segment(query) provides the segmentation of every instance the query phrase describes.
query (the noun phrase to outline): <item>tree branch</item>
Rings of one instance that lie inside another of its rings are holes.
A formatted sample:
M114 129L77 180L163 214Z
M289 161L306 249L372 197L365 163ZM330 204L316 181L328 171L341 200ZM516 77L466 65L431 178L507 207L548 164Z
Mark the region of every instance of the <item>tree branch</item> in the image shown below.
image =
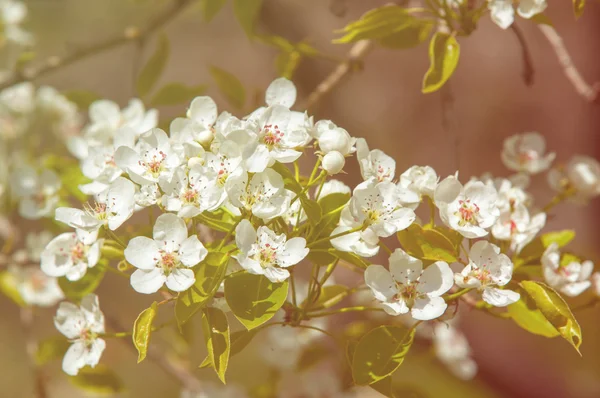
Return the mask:
M307 110L312 107L341 82L344 77L358 68L363 60L373 47L373 42L369 40L362 40L357 42L356 42L350 50L345 60L341 63L320 83L317 86L308 97L302 109L306 109Z
M518 40L522 50L523 72L523 80L527 86L531 86L534 81L534 75L535 73L531 56L530 51L522 31L514 22L511 26L511 29L515 34Z
M566 48L562 39L553 27L544 24L540 24L537 26L549 42L557 56L566 77L571 82L577 93L591 103L599 100L598 92L600 91L600 83L597 82L592 85L588 84L582 76L574 64L571 57Z
M164 10L152 20L144 28L132 27L127 28L123 33L111 38L100 41L75 50L62 56L52 56L48 58L39 65L25 68L21 71L17 71L8 79L0 83L0 90L4 89L21 82L36 79L93 55L112 49L131 42L144 42L150 35L164 26L172 19L181 13L193 0L175 0L171 5Z

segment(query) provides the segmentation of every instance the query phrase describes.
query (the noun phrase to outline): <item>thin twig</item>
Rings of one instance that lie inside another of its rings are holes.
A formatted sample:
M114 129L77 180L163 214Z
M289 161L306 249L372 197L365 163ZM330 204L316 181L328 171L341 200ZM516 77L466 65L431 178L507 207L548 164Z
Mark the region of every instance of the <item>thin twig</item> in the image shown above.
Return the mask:
M52 72L91 56L117 47L130 42L143 42L154 32L160 29L172 19L181 13L193 0L175 0L171 5L164 10L152 20L143 28L132 27L128 28L122 33L114 37L97 42L75 50L62 56L52 56L48 58L38 66L25 68L21 73L16 73L11 77L0 84L0 90L4 89L21 82L32 80L42 77Z
M308 97L302 109L308 109L312 107L341 82L344 77L360 67L361 62L372 49L373 47L373 42L369 40L363 40L356 42L350 50L345 60L336 67L314 90Z
M521 47L522 52L523 70L523 79L526 85L529 86L533 85L535 71L533 67L533 64L529 48L526 41L522 31L514 22L511 26L511 30L515 33Z
M562 39L553 27L544 24L540 24L537 26L549 42L557 56L565 75L575 89L577 93L585 99L590 102L598 101L598 93L600 90L600 83L597 82L592 85L588 84L582 76L574 64L571 57L566 48Z

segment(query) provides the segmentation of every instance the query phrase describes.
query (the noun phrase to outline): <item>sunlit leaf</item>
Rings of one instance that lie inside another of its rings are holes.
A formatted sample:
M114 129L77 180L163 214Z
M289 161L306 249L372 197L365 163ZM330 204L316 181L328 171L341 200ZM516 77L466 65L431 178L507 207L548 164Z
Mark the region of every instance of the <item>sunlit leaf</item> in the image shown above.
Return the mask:
M436 91L445 84L448 79L452 76L457 66L460 53L460 47L454 36L446 33L436 32L430 42L429 50L430 66L424 77L422 91L424 93L430 93Z
M569 243L575 238L575 230L561 230L563 231L545 233L545 234L541 235L541 240L545 248L549 247L552 243L556 243L560 247L566 246Z
M551 338L561 335L556 329L544 316L539 309L530 310L522 299L508 306L507 309L510 316L519 326L528 331L535 334Z
M239 353L249 344L260 329L255 329L251 330L243 330L232 333L230 337L230 358ZM212 367L212 360L208 355L199 367L201 368Z
M0 271L0 292L10 299L16 304L22 307L27 306L20 294L17 288L17 281L14 275L8 271Z
M561 336L565 339L579 352L579 348L582 342L582 334L580 326L571 311L568 305L560 295L553 289L541 282L529 281L522 281L520 285L535 303L537 307L547 320L557 329Z
M234 75L220 68L212 66L210 69L210 73L217 84L218 88L230 104L239 109L243 107L245 102L246 96L245 90L242 84Z
M121 380L115 372L103 364L99 364L94 367L95 368L87 367L80 369L78 375L69 377L69 381L75 386L90 393L99 394L105 394L110 395L119 393L124 390L124 386Z
M63 358L64 355L71 344L67 338L63 336L56 336L47 339L41 340L38 344L37 350L35 356L35 361L38 366L43 365L53 360L59 359Z
M429 226L423 227L414 223L406 229L398 232L397 237L404 250L410 255L420 259L426 260L452 262L456 262L459 255L459 248L452 242L451 242L447 235Z
M144 360L147 354L149 344L153 325L153 322L157 312L157 302L153 302L151 306L140 313L137 318L134 324L132 338L134 345L138 352L138 363Z
M246 33L248 37L254 36L255 24L258 17L262 6L263 0L233 0L234 13L240 24Z
M407 10L402 7L394 5L387 5L369 11L362 16L359 20L352 22L343 28L344 36L333 41L335 43L350 43L365 39L380 40L387 38L409 27L419 23L417 19L411 15Z
M341 302L344 298L348 296L348 287L341 285L328 285L322 287L318 296L317 300L310 304L310 308L312 311L317 310L329 308ZM307 306L307 300L301 303L300 307L303 308Z
M159 89L158 93L154 96L150 102L151 106L157 106L174 105L191 102L192 99L205 93L207 88L207 85L201 85L189 87L181 83L169 83Z
M415 19L403 28L379 40L379 44L384 47L394 49L406 49L415 47L427 40L430 35L434 25L432 21L413 18Z
M230 353L230 331L226 315L220 310L216 308L208 307L203 309L202 324L203 333L209 357L212 365L220 380L225 384L225 373L228 365Z
M392 376L387 376L369 385L369 386L378 392L386 397L393 398L395 397L392 393ZM346 357L351 368L353 364L355 352L358 345L358 341L354 340L349 340L347 346L346 353Z
M271 319L281 307L287 298L288 290L288 280L281 283L272 283L264 275L253 275L246 272L239 272L231 275L225 281L225 298L232 312L241 323L249 330L257 327Z
M169 42L167 37L164 33L159 36L155 52L150 58L141 71L137 81L136 88L139 96L143 97L150 93L150 92L158 81L166 66L170 52Z
M205 22L210 22L222 8L225 4L227 0L200 0L200 5Z
M394 326L381 326L372 330L362 337L358 343L354 352L352 364L352 373L354 381L358 385L367 385L372 384L381 380L395 372L402 363L411 346L414 339L415 332L415 328L408 330L405 328Z
M586 1L584 0L573 0L573 8L576 18L582 17L584 9Z

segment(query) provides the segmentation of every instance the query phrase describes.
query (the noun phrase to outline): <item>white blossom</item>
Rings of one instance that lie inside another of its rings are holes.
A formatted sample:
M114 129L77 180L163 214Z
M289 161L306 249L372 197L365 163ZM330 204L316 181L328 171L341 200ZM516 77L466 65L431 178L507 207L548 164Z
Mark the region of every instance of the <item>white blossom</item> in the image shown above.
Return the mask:
M44 307L53 306L64 298L64 295L58 284L57 279L49 276L42 271L37 265L32 266L13 266L9 268L9 272L14 276L17 289L21 297L26 304Z
M56 328L72 342L64 357L62 367L64 372L72 376L77 375L80 369L87 365L93 367L97 365L104 350L106 345L104 340L97 335L105 333L104 324L104 315L100 310L97 296L93 294L89 294L82 299L80 306L65 302L61 303L57 311L54 321Z
M440 261L433 263L424 270L421 260L412 257L400 249L396 249L389 259L389 271L380 265L370 265L365 272L365 281L371 290L376 299L382 302L385 311L391 315L397 315L404 314L410 311L413 318L419 320L429 320L434 319L442 315L446 309L447 305L441 295L447 292L453 285L453 273L447 263Z
M355 145L356 141L356 138L351 137L349 133L343 128L339 127L329 120L323 120L315 123L315 137L318 142L320 152L324 154L334 151L338 152L344 156L350 155L356 151Z
M435 326L433 338L435 352L438 359L447 366L448 369L457 377L463 380L471 380L475 375L477 371L477 363L471 357L471 349L465 336L458 330L452 326L440 323Z
M369 150L368 144L364 138L359 138L356 140L357 158L363 179L368 181L370 178L374 178L379 182L388 181L388 182L393 180L395 175L396 163L394 159L387 155L382 151L377 149Z
M171 213L166 213L158 217L153 228L153 239L141 236L131 239L124 251L125 259L137 269L131 276L131 285L137 292L148 294L158 291L165 283L169 289L178 292L187 290L195 281L194 271L189 269L202 261L206 256L208 252L195 235L188 237L187 227L182 219Z
M351 188L342 182L334 179L330 179L324 183L320 193L319 200L331 194L338 193L351 195Z
M435 190L437 186L439 178L434 169L429 166L412 166L401 174L398 184L401 187L408 190L413 191L420 196L425 195L433 198Z
M576 258L561 262L561 255L557 243L553 243L546 248L541 258L542 268L544 278L548 285L556 289L560 292L570 297L578 296L592 285L590 278L592 274L594 266L593 262L589 261L585 261L581 262Z
M31 45L33 42L33 38L31 34L23 29L21 25L24 21L27 15L27 9L24 2L12 0L2 0L0 3L0 37L5 40L20 45Z
M600 163L595 159L587 156L577 155L572 158L564 168L552 168L548 174L548 181L551 188L558 192L562 192L570 189L574 190L574 201L584 203L600 194Z
M87 232L83 230L76 230L76 232L64 233L59 235L50 241L44 250L41 254L41 268L43 272L52 277L60 277L64 276L71 281L76 281L82 278L86 273L88 269L95 267L100 259L103 239L97 239L98 231Z
M19 215L27 219L38 219L43 217L50 216L57 206L59 199L58 192L62 184L58 175L54 171L47 169L43 169L39 174L34 168L27 166L16 168L11 178L11 186L12 190L19 202Z
M340 173L343 169L345 164L345 160L344 156L340 153L336 151L331 151L324 155L322 159L322 168L330 175L334 175Z
M240 253L235 257L241 266L251 274L264 275L273 283L282 282L288 278L290 274L285 268L295 265L304 259L310 250L306 246L306 240L301 237L296 237L288 240L285 234L276 234L266 226L262 226L255 230L251 223L244 219L239 224L236 228L236 245L240 249Z
M511 170L532 174L536 174L544 171L549 168L555 157L555 153L550 153L546 154L546 145L544 137L540 134L536 132L529 132L531 133L517 134L509 137L504 141L504 145L502 153L502 160L505 166Z
M474 243L469 252L469 264L459 273L455 274L455 283L462 288L475 288L482 292L482 297L485 302L491 305L499 307L503 307L518 301L520 297L519 293L505 289L497 288L505 285L512 279L513 265L509 257L500 252L499 247L484 240L481 240Z
M511 242L510 249L516 253L518 253L529 243L533 240L545 225L546 221L546 213L541 212L531 216L529 210L521 204L515 207L513 211L506 211L501 214L498 220L491 229L492 234L496 239L509 241Z
M488 8L490 11L491 18L493 22L497 24L500 28L505 29L511 26L514 21L514 15L513 0L488 0Z
M519 5L517 9L518 15L524 18L529 19L538 14L543 12L547 7L547 0L520 0Z

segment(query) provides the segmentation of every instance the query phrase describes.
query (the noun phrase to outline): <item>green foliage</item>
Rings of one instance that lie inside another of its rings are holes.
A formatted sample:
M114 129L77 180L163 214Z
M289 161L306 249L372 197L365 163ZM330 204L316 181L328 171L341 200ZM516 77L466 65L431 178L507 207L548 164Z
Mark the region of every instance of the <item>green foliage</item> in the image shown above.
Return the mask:
M37 350L35 354L35 361L38 366L41 366L53 360L59 359L63 357L70 346L70 342L63 336L56 336L40 341L38 344Z
M542 235L536 238L521 250L515 263L516 268L533 260L539 259L547 247L553 243L557 244L559 248L563 247L572 241L575 236L575 231L571 230L561 230L563 231L550 232Z
M146 357L151 335L153 323L157 312L157 302L155 301L151 306L140 313L134 324L132 337L133 343L138 352L138 363L142 362Z
M180 329L194 314L205 306L211 300L218 289L224 277L227 270L227 263L229 257L222 253L216 252L209 252L206 258L200 265L195 275L195 283L187 291L179 293L175 306L175 316Z
M321 219L322 215L321 207L318 202L309 198L306 193L304 188L295 178L291 170L283 164L276 162L272 168L280 174L284 181L284 187L289 190L295 193L300 201L303 209L306 213L309 222L314 226L318 225Z
M544 316L539 309L529 309L523 299L522 299L508 306L507 309L510 316L520 327L534 334L535 334L550 338L561 335L556 329Z
M0 292L10 299L16 304L24 308L26 305L17 289L17 281L14 275L8 271L0 271Z
M363 336L358 343L354 352L352 363L352 375L354 380L357 385L369 385L379 381L392 374L401 365L413 342L415 333L415 328L408 330L405 328L394 326L381 326L372 330Z
M281 51L277 56L275 60L275 65L278 75L290 79L292 78L303 57L315 57L319 55L319 51L307 43L303 42L294 43L280 36L272 35L255 35L262 42L278 49Z
M226 316L220 309L208 307L203 309L202 325L203 333L208 353L212 365L220 380L225 384L225 374L229 360L231 347L230 342L230 331Z
M580 326L571 311L568 305L556 291L543 283L532 281L522 281L520 285L534 302L537 307L544 316L556 329L564 339L565 339L580 353L579 348L582 342L582 334Z
M430 93L436 91L444 85L454 72L458 63L460 52L460 47L454 36L446 33L436 32L430 42L429 50L430 66L424 77L422 89L422 93Z
M86 111L92 103L96 101L101 99L100 95L94 92L86 90L71 90L63 92L63 95L70 101L76 104L79 109Z
M344 298L348 296L348 287L341 285L328 285L322 287L319 294L316 298L316 300L311 303L307 303L307 299L302 302L300 306L301 308L308 307L312 310L319 310L329 308L341 302Z
M241 109L244 105L246 98L246 92L241 82L232 74L224 70L214 66L210 66L210 73L217 84L219 89L229 103L236 108Z
M323 215L316 228L315 227L316 239L330 235L332 231L336 228L339 221L341 212L343 208L348 202L350 198L350 194L338 193L334 193L319 199L318 202L321 208Z
M288 280L281 283L272 283L265 276L250 274L246 272L237 272L229 276L225 281L225 298L232 312L236 317L248 330L256 328L271 319L281 307L287 298L288 290Z
M137 81L136 88L139 95L143 97L149 94L158 81L166 66L170 53L170 48L167 36L164 33L159 36L157 46L155 51L141 71Z
M90 393L111 395L121 393L124 389L124 385L116 373L106 366L102 364L98 364L93 368L87 366L79 370L79 373L75 376L69 377L69 381L75 386Z
M175 105L189 102L196 97L202 95L206 92L207 86L205 85L191 86L187 86L181 83L173 82L175 83L169 83L160 88L156 95L152 99L149 103L153 106Z
M124 258L124 256L123 249L114 247L109 245L105 243L102 247L101 250L102 257L107 258L105 259L110 260L119 259L120 260Z
M87 199L87 195L82 192L79 188L80 185L85 184L91 182L91 180L84 176L79 165L75 163L76 164L69 164L65 167L60 170L60 177L62 186L68 193L81 202L85 202Z
M584 0L572 0L573 4L573 7L576 18L582 17L584 9L586 1Z
M70 281L63 277L58 279L59 286L69 300L78 302L87 295L94 292L102 281L106 272L106 267L108 266L105 259L101 259L99 263L95 267L89 268L84 276L77 281Z
M293 50L288 52L282 52L276 56L275 63L276 71L279 76L284 77L291 80L294 74L300 63L302 56L298 51Z
M230 337L230 358L235 355L239 353L249 344L260 329L255 329L251 330L243 330L236 332L232 333ZM212 366L212 359L208 355L199 367L204 368Z
M342 29L345 35L338 39L334 40L334 43L349 43L367 39L375 40L381 45L385 47L399 49L415 47L427 39L429 36L433 27L433 23L429 20L419 19L411 15L409 10L399 6L391 5L387 5L382 7L371 10L366 13L357 21L352 22Z
M423 227L414 223L406 229L397 233L398 239L404 250L412 256L423 260L456 262L460 254L460 245L461 237L457 239L451 230L445 227L432 227L428 225Z
M552 243L556 243L560 247L566 246L569 243L575 238L575 230L563 230L556 232L551 232L541 235L540 239L544 247L545 248L549 247Z
M234 13L240 24L248 37L253 37L254 33L256 20L257 20L262 6L263 0L233 0Z
M222 8L225 4L227 0L200 0L200 5L205 22L210 22Z
M369 385L373 389L383 395L389 398L395 398L392 387L392 376L387 376L382 379ZM347 345L346 352L346 357L351 368L352 367L354 356L355 351L359 341L353 340L349 340Z

